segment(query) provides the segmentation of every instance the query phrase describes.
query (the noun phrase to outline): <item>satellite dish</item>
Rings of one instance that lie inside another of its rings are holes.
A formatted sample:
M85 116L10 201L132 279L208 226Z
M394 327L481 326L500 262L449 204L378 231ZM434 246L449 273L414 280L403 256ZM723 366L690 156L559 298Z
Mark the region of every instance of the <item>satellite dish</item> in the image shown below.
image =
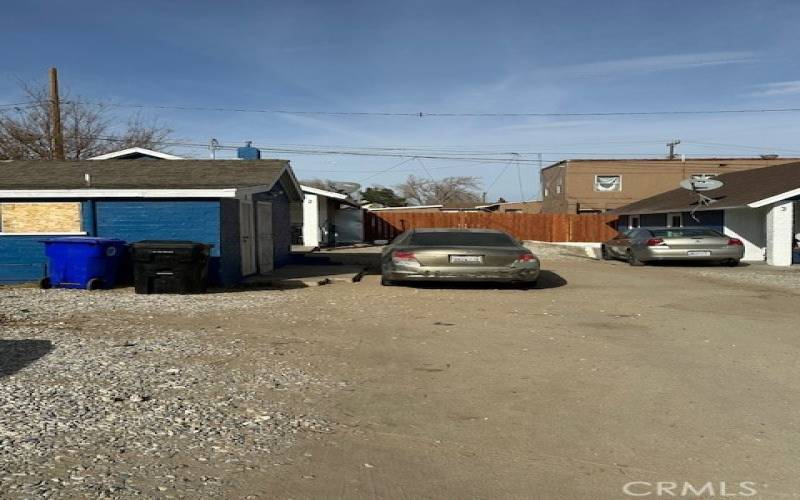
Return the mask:
M336 191L343 193L350 194L358 191L361 187L360 183L350 182L332 182L331 185Z
M714 190L724 186L723 182L713 178L703 176L705 177L698 177L682 180L679 184L681 188L688 190L695 194L698 198L698 202L692 210L691 209L690 215L693 220L700 222L694 213L701 207L706 207L718 201L705 195L702 192Z
M715 190L723 186L723 182L712 178L703 177L701 178L694 178L682 180L680 183L680 187L691 191L698 192Z

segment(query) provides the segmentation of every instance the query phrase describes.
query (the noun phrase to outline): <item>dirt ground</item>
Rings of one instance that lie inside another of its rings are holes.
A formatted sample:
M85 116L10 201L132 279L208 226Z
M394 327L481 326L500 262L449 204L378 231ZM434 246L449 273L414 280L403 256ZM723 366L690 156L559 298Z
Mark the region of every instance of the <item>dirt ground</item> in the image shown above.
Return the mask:
M187 318L180 310L167 310L140 320L165 329L188 329L222 325L220 336L243 343L243 353L223 367L241 370L272 362L263 346L282 360L330 382L332 389L287 396L294 405L333 423L333 433L300 435L292 447L263 459L270 466L221 475L221 495L230 498L517 498L576 499L625 498L624 484L637 481L635 492L655 491L655 482L703 483L725 484L728 494L741 492L737 484L750 481L761 499L800 497L800 315L795 272L780 286L745 279L759 268L630 267L622 263L565 258L546 261L540 285L535 291L475 286L380 287L378 276L368 275L361 282L261 293L290 295L291 300L236 310L202 312Z

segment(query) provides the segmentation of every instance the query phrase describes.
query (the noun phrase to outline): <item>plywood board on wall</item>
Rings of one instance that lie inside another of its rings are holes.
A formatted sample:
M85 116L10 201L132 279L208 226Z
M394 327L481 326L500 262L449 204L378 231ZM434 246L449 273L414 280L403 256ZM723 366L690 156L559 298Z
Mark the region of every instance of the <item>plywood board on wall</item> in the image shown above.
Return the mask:
M81 231L81 204L77 202L34 202L30 203L0 203L0 231L6 233L65 233Z

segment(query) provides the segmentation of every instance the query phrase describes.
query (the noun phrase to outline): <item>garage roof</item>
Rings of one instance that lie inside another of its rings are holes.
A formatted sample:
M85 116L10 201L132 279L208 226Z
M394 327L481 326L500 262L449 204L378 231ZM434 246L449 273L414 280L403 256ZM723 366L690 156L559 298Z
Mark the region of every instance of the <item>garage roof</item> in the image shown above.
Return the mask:
M302 200L300 188L287 160L164 160L132 161L128 160L80 161L43 161L14 161L0 162L0 195L7 197L22 195L30 197L44 191L81 191L81 195L102 191L106 192L132 190L144 191L193 190L237 190L257 188L270 188L279 181L283 182L291 198Z
M621 207L611 212L619 215L676 212L696 210L715 210L740 207L758 207L800 195L800 162L728 173L714 178L724 183L723 187L703 193L716 201L712 204L698 207L698 197L690 191L679 188Z

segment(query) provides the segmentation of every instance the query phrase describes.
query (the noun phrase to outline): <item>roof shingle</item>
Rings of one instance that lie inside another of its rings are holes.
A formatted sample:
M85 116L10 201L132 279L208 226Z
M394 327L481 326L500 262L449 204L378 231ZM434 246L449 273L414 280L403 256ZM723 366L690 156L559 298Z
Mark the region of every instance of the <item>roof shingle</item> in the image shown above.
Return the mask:
M746 206L751 203L800 188L800 162L728 173L714 177L725 184L721 188L703 193L716 201L708 206L698 208L698 210L714 210ZM678 188L619 208L611 212L622 215L690 211L697 208L698 197L690 191Z
M97 161L16 161L0 162L0 190L83 189L89 187L96 189L196 189L241 188L274 184L290 163L286 160L155 160L141 161L119 160ZM91 186L86 185L85 174L90 174Z

